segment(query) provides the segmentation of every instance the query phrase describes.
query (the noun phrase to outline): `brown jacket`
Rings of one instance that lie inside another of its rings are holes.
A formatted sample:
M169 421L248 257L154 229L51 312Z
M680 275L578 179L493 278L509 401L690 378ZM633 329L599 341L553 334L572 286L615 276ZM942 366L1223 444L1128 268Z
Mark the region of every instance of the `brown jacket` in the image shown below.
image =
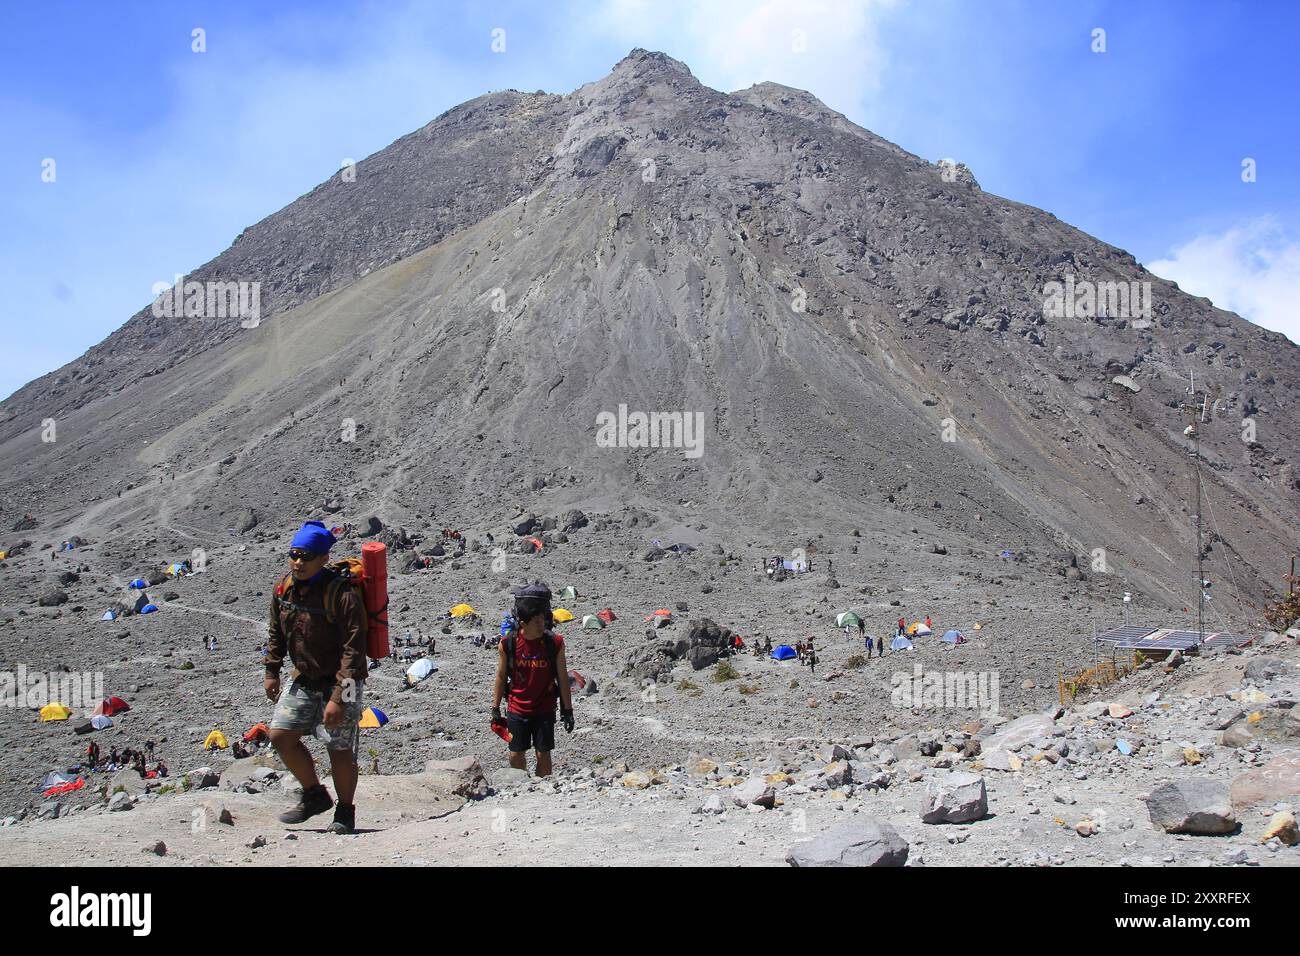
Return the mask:
M278 677L286 654L291 658L297 674L313 681L332 682L331 701L341 702L348 679L359 686L368 674L367 645L367 613L354 588L336 582L328 568L316 581L297 583L288 574L273 592L270 609L268 651L264 663L267 677Z

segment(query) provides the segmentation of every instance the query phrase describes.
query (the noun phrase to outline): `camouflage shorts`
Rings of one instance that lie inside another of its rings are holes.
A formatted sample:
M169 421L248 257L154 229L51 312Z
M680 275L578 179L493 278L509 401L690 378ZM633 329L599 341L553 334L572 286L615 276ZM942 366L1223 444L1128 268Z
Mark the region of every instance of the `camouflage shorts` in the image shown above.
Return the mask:
M315 736L324 741L327 751L351 751L356 757L360 737L358 724L362 714L362 701L364 682L358 682L354 700L342 702L345 709L344 718L333 732L322 724L333 686L320 690L315 689L300 677L291 680L277 702L270 726L274 729L301 731L305 735Z

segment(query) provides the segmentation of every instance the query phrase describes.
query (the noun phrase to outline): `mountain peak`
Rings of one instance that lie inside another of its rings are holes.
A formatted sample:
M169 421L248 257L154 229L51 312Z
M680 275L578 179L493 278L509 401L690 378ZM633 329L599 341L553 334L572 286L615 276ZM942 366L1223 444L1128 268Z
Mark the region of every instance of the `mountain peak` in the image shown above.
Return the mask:
M652 73L674 72L689 77L694 78L688 66L662 52L646 50L638 47L634 49L614 66L611 75L618 74L642 75Z

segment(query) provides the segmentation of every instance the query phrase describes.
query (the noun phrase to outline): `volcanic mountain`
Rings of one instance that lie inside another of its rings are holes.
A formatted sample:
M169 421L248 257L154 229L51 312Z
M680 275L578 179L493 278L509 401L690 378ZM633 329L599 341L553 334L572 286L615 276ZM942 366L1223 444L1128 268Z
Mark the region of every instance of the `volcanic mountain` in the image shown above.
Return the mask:
M768 82L729 94L704 87L680 61L638 48L603 78L566 95L498 91L461 104L247 229L186 281L258 283L261 319L161 316L151 303L78 360L25 386L0 407L4 525L28 511L55 537L226 529L250 506L263 527L287 528L331 498L390 523L496 528L518 511L612 510L628 503L705 538L774 553L855 532L861 548L917 577L951 575L943 552L991 562L1004 550L1042 555L1175 608L1196 592L1189 413L1199 429L1208 573L1249 599L1278 579L1300 523L1300 349L1146 271L1133 257L1034 208L984 192L964 165L927 162L857 126L807 93ZM636 431L598 442L598 420L659 412L703 422L699 448L638 446ZM1179 407L1209 397L1200 414Z

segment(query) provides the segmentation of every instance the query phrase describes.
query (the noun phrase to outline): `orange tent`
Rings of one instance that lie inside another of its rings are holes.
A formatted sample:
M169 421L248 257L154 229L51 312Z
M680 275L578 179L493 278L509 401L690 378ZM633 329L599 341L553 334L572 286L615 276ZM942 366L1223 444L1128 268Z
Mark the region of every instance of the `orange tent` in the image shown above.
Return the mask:
M614 612L608 607L597 612L596 616L607 623L612 623L617 618Z
M539 538L535 537L527 537L525 540L532 542L536 547L536 549L540 551L544 548L544 544Z
M269 728L267 724L263 722L259 722L249 729L243 736L243 742L249 742L264 738L269 738Z

